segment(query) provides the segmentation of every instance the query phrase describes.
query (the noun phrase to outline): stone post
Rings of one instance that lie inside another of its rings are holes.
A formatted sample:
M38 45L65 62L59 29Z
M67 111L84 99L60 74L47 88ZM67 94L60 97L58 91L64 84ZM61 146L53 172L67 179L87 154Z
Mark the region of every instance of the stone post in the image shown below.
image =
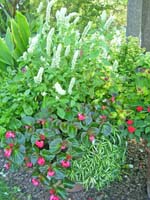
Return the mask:
M150 51L150 0L143 0L142 15L142 23L141 30L142 28L141 41L141 46L146 48L147 51Z
M140 40L141 38L141 32L142 16L142 6L143 0L128 0L127 22L127 28L126 35L129 36L134 36L139 38Z
M128 5L127 22L127 29L126 33L127 37L130 36L138 37L140 39L140 43L142 47L145 47L147 51L150 51L150 0L128 0Z

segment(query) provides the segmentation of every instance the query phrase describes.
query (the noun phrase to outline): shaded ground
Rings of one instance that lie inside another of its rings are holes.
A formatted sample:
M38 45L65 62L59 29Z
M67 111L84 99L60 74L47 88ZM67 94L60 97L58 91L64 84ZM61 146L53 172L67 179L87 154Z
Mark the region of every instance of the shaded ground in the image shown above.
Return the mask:
M127 164L129 164L130 168L131 169L123 169L123 173L122 180L119 182L113 182L112 184L100 191L92 190L79 192L70 194L70 200L148 200L146 189L146 161L147 155L142 145L132 144L130 144L128 148L128 153ZM21 192L17 194L19 198L15 200L49 200L49 193L46 191L41 187L35 188L30 182L31 176L31 172L27 173L22 170L18 173L11 174L10 172L6 172L4 179L8 182L9 186L12 187L16 186L20 188ZM4 164L4 160L2 156L2 151L0 154L0 170L1 172ZM2 177L2 172L1 175Z

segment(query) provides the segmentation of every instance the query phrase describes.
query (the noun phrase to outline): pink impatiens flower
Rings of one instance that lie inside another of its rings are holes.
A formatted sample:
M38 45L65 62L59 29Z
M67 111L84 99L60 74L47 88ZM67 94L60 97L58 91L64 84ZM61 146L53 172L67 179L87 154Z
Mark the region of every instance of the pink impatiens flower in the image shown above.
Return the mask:
M78 120L80 121L84 121L86 117L84 117L86 116L80 113L78 115Z
M27 162L26 165L28 168L32 168L33 167L33 163L31 162Z
M39 184L39 180L38 180L34 178L33 177L31 181L34 186L38 186Z
M40 133L40 138L41 140L45 140L46 139L45 135L41 134Z
M43 166L45 163L45 159L43 157L39 157L37 161L38 165Z
M4 167L7 171L10 167L10 163L5 163Z
M61 199L57 196L53 194L51 195L49 200L59 200Z
M93 142L95 141L95 136L94 135L90 135L89 138L90 141Z
M4 156L8 158L10 157L12 153L12 149L10 148L6 148L4 151Z
M15 138L15 133L11 131L7 131L5 135L6 140L7 139L11 138Z
M47 175L51 177L55 175L55 171L51 169L49 169Z
M150 112L150 105L147 109L147 112Z
M44 141L38 141L38 139L35 143L35 145L39 148L43 148L44 144Z
M65 168L69 168L70 166L70 162L67 160L62 160L61 162L61 166Z

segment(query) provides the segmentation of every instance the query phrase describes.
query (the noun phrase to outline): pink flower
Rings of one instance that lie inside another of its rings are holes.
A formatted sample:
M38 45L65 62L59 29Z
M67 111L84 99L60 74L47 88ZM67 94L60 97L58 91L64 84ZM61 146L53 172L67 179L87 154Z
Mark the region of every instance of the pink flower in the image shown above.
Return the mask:
M52 177L53 176L55 175L55 171L51 169L49 169L47 175Z
M28 168L32 168L33 164L32 162L27 162L26 165Z
M41 119L36 122L39 124L43 125L47 122L46 121L45 119Z
M45 163L45 159L43 157L39 157L37 161L37 163L41 166L43 166Z
M51 194L55 194L55 190L54 189L50 189L49 192Z
M38 186L39 184L39 180L38 180L34 178L33 177L31 181L34 186Z
M103 115L102 115L99 117L103 120L106 120L107 118L107 116Z
M70 166L70 162L67 160L62 160L61 162L61 166L65 168L69 168Z
M29 129L33 127L32 126L26 125L25 126L24 125L25 129Z
M80 121L84 121L86 117L85 116L85 115L79 113L78 116L78 120Z
M150 105L147 109L147 112L150 112Z
M7 139L11 138L15 138L15 133L11 131L7 131L5 135L6 140Z
M9 146L11 148L15 145L12 143L10 143Z
M115 102L115 97L113 95L111 98L112 103L113 102Z
M4 168L8 170L10 167L10 163L5 163Z
M143 110L143 107L141 106L137 106L136 109L139 113L140 112Z
M40 133L40 138L41 140L45 140L46 139L45 135L41 134Z
M51 195L49 200L59 200L61 199L57 196L53 194Z
M126 121L127 125L131 125L135 122L132 120L128 120Z
M44 144L44 141L38 141L38 139L35 143L35 145L39 148L43 148Z
M89 139L91 142L95 141L95 136L94 135L90 135L89 138Z
M4 151L4 156L8 158L10 157L12 153L12 149L10 148L8 149L7 147Z
M128 130L130 133L134 133L136 130L136 128L132 126L128 126Z
M65 150L67 148L66 145L62 145L61 148L61 150Z

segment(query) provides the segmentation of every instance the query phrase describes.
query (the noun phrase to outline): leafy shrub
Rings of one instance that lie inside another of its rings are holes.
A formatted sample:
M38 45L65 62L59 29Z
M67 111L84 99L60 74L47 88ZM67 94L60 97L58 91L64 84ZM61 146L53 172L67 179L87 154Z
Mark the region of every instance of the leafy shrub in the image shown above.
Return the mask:
M36 34L30 38L28 49L17 61L19 67L15 69L11 68L7 68L8 75L3 79L3 83L0 87L1 91L0 114L1 145L4 149L4 155L8 159L7 168L14 169L21 166L32 167L35 172L32 179L32 183L37 187L42 181L51 191L51 198L59 196L63 199L66 199L65 188L72 186L72 183L66 176L68 169L71 165L72 160L77 159L84 153L81 144L88 148L102 135L110 137L117 131L116 118L114 114L117 107L115 94L117 86L114 80L116 74L111 63L111 58L112 50L116 45L114 34L116 30L112 25L113 17L107 18L105 11L101 17L100 26L98 30L92 29L92 23L88 22L82 33L78 30L78 17L76 13L66 14L67 10L64 8L56 12L56 23L54 27L51 27L50 20L50 12L54 1L50 1L47 7L46 18L40 22L40 28ZM108 48L111 42L112 48Z

